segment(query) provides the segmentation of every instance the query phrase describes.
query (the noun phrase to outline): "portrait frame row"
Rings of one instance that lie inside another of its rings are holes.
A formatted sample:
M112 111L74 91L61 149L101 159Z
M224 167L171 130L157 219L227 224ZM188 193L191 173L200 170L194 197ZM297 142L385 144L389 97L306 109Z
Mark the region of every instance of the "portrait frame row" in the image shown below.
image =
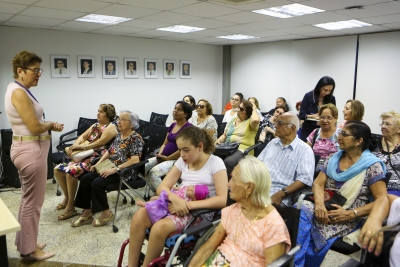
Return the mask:
M192 62L189 60L180 60L179 63L180 67L178 70L177 60L169 59L164 59L163 61L162 70L164 79L174 79L179 75L179 79L192 79ZM69 67L71 63L69 55L51 55L50 65L52 78L71 78L71 72ZM77 66L78 78L95 78L95 56L77 56ZM115 79L119 78L120 65L118 63L118 57L102 57L102 79ZM123 57L123 66L122 70L124 74L124 79L139 79L139 59L132 57ZM144 58L144 78L149 79L158 79L159 74L158 69L159 71L158 59Z

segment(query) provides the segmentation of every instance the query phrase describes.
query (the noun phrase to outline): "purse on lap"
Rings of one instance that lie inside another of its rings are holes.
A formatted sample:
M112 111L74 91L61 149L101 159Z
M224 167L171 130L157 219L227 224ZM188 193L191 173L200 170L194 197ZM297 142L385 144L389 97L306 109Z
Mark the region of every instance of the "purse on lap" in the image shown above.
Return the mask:
M235 142L231 142L229 143L222 143L215 147L214 155L215 155L219 157L225 157L229 156L233 154L238 150L239 144L240 143Z
M94 153L94 149L90 149L88 150L74 150L71 154L71 159L75 162L77 163L90 156ZM93 142L97 141L101 136L101 131L100 131L96 138L91 141L87 140L80 144L84 144L86 146ZM89 133L88 135L88 139L89 138L94 129L94 126ZM66 146L65 151L67 154L68 155L67 151L69 150L69 147L67 147Z
M96 172L100 174L103 170L110 169L115 167L115 165L111 160L107 159L95 165Z
M342 206L346 203L347 199L347 198L343 196L339 193L335 191L327 189L325 189L324 192L324 202L325 206L328 211L337 209L335 207L331 206L331 204L335 204L341 206ZM309 195L304 198L304 199L314 203L314 197L313 195Z

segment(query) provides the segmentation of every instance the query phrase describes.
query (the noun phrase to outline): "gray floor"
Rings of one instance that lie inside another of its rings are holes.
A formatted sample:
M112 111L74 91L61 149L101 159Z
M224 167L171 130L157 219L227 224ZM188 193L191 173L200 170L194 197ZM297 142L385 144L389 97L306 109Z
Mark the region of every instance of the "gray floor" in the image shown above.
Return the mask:
M56 186L49 180L47 185L46 196L41 215L38 242L47 242L47 247L43 250L51 252L55 252L56 256L43 262L20 261L21 260L14 244L15 234L11 234L7 235L7 241L9 261L11 267L18 266L39 266L43 267L62 266L76 267L81 266L116 266L118 261L119 251L122 243L128 238L129 232L130 219L138 207L130 204L122 204L121 198L118 211L116 224L119 229L119 233L113 233L111 224L101 227L94 227L90 225L74 228L69 225L72 219L64 221L57 221L57 216L61 213L55 209L56 205L62 201L63 196L56 196ZM11 211L16 216L18 210L20 199L20 193L18 189L0 193L0 196ZM338 266L346 261L350 257L331 251L329 251L322 265L324 267L329 267ZM108 194L110 206L113 210L116 200L116 193ZM359 254L355 252L354 258L359 259ZM126 252L124 262L124 266L126 266L127 254ZM82 210L78 210L78 215L81 211ZM79 217L74 217L75 220Z

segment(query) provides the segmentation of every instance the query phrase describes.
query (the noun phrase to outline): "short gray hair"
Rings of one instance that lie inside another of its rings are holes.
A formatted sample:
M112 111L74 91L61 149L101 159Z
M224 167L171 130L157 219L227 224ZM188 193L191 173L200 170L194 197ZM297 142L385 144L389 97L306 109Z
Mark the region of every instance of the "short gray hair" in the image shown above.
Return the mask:
M132 128L132 130L135 130L139 128L139 119L138 115L128 110L122 110L121 109L120 114L124 113L128 113L130 116L130 121Z
M297 114L291 111L287 111L289 112L286 112L282 115L289 116L290 116L290 120L289 122L296 127L296 130L298 130L300 125L300 122L298 117Z

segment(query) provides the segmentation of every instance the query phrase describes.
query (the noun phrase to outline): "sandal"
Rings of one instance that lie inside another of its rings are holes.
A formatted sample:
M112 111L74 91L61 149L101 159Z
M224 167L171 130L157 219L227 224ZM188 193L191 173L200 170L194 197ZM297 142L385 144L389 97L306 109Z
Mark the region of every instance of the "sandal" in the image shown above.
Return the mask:
M58 216L57 219L58 221L65 220L77 215L77 211L75 209L69 213L64 213Z
M104 225L109 221L110 221L114 218L114 214L111 212L110 212L109 216L105 218L100 218L100 217L93 221L92 224L95 227L99 227Z
M64 203L60 203L56 206L56 210L61 210L66 208L66 204Z
M71 222L71 226L73 227L77 227L87 224L91 223L93 221L93 217L92 214L89 214L89 215L85 217L86 216L80 216L79 219L74 222Z

